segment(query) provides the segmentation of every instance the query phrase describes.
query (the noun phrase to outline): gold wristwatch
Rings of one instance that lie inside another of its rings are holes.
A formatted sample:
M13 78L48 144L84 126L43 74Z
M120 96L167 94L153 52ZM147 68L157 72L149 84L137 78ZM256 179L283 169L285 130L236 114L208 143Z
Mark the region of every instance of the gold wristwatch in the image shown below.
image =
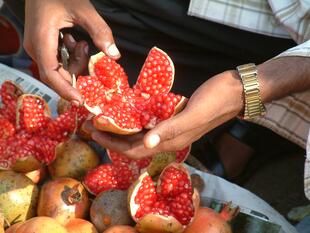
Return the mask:
M237 67L237 70L239 74L243 85L244 91L244 100L245 104L244 113L243 119L252 119L264 115L266 111L264 106L261 100L260 93L260 89L258 79L258 74L256 66L254 63L251 63L247 64L241 65Z

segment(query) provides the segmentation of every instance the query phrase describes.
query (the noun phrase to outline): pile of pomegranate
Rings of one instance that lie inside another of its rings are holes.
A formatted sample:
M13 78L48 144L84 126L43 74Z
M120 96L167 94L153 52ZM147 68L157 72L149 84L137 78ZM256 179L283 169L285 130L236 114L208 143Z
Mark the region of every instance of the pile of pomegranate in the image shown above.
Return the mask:
M138 160L133 160L117 152L106 150L110 163L103 163L99 155L89 144L89 139L81 129L81 126L86 119L92 119L94 125L97 129L117 134L127 135L139 132L144 128L149 129L153 127L159 122L168 118L181 111L186 102L186 98L170 92L174 77L174 66L168 55L154 46L150 51L136 83L131 89L128 83L128 78L121 66L101 52L91 57L89 64L89 75L78 77L76 87L84 97L86 103L81 107L72 106L67 103L60 109L57 118L51 117L48 104L40 96L24 93L22 89L10 81L6 81L1 85L0 130L0 232L13 233L122 233L178 233L185 232L189 233L232 232L228 222L237 214L238 209L225 206L221 213L217 213L210 209L200 206L199 192L203 187L203 181L196 176L190 176L184 163L190 151L190 146L178 151L160 153ZM62 99L59 106L65 103Z

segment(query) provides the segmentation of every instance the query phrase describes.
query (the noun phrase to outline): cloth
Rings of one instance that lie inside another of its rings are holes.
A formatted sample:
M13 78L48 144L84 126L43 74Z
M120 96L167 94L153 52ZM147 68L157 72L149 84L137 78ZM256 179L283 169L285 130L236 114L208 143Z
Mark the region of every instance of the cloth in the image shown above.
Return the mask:
M299 45L281 53L278 57L289 56L301 56L310 57L310 0L253 0L249 1L239 0L191 0L188 12L189 15L224 24L230 26L250 31L275 37L294 39ZM302 93L296 93L266 105L267 113L263 118L252 120L254 122L269 128L284 137L307 149L307 154L305 164L305 193L309 200L310 198L310 139L306 139L310 137L309 129L310 125L310 89Z

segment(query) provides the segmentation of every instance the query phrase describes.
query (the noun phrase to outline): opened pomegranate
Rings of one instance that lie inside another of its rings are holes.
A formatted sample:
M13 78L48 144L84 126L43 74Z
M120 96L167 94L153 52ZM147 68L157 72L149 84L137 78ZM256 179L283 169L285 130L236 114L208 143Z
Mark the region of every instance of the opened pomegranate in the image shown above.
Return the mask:
M2 139L6 139L14 135L16 130L15 127L16 126L9 121L9 120L5 118L0 115L0 126L1 124L0 133L0 140Z
M5 233L16 233L17 230L19 226L23 224L23 222L19 222L17 223L16 223L10 226L10 227L6 229Z
M135 181L139 174L139 171L137 167L133 167L129 164L124 163L120 162L120 163L107 164L103 164L94 169L90 170L87 174L84 180L84 184L88 191L93 194L96 195L104 191L112 189L127 190L131 184Z
M196 190L192 188L191 181L187 170L182 164L172 163L163 170L157 182L155 184L154 182L147 172L143 173L130 189L129 196L128 195L130 213L132 217L137 223L136 227L138 231L142 233L151 232L182 232L186 226L192 222L195 212L199 205L199 195Z
M192 224L187 227L184 232L185 233L232 233L232 230L229 221L236 217L239 212L239 207L231 208L231 204L229 203L224 205L223 209L219 213L212 209L205 207L203 207L199 208L197 212L194 220Z
M16 85L11 81L7 80L2 84L0 91L1 101L0 115L1 115L7 119L13 124L15 125L16 119L16 112L17 100L23 93L23 91Z
M92 223L95 225L99 232L102 232L111 226L118 225L133 225L134 222L128 212L127 205L127 190L109 190L100 193L95 199L92 204L90 210L90 215Z
M76 131L86 118L89 112L83 107L79 107L69 106L65 112L54 119L50 117L48 105L41 97L35 95L25 94L14 84L10 81L5 81L2 85L0 91L2 105L0 109L0 122L2 127L0 130L0 170L7 170L12 169L15 171L26 173L40 168L42 163L50 164L55 158L55 149L56 145L68 139L71 134Z
M85 218L88 212L90 204L87 193L82 184L79 182L71 178L59 178L48 182L43 185L40 193L37 211L37 216L48 216L53 218L57 220L60 224L65 225L70 219L77 218Z
M48 167L50 173L53 178L62 177L67 177L74 178L80 180L86 175L87 171L94 168L99 165L100 161L99 157L93 149L85 142L81 140L76 137L74 137L56 146L56 158Z
M98 233L98 232L95 227L92 223L86 220L78 218L74 218L76 219L71 219L65 226L66 230L67 228L68 233Z
M85 107L96 116L93 119L94 126L98 129L124 135L137 133L144 128L152 128L159 122L170 117L182 109L186 103L186 98L169 92L173 84L174 76L174 67L173 63L167 54L158 48L154 47L149 53L143 66L137 81L133 88L129 87L127 76L121 66L101 52L91 57L89 64L89 70L90 76L80 76L77 81L77 87L85 99Z
M0 171L0 212L2 212L6 221L5 223L13 224L17 222L23 222L28 219L35 216L36 211L36 207L38 196L39 191L36 185L28 178L25 175L11 171Z
M29 94L24 94L18 98L17 107L17 116L16 121L17 127L19 127L25 129L28 133L37 132L45 128L50 120L50 111L48 106L44 99L38 96Z
M57 233L68 233L66 229L55 220L53 218L47 217L35 217L30 219L16 228L15 233L52 233L50 232Z

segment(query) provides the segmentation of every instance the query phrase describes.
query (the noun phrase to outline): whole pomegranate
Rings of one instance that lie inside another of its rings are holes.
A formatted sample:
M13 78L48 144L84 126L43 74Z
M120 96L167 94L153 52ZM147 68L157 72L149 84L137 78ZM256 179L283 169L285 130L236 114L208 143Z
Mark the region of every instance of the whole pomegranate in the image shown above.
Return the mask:
M101 232L111 226L116 225L131 225L134 223L130 216L128 212L127 205L127 191L121 190L109 190L100 193L95 199L92 204L90 210L90 214L91 220L99 231Z
M159 122L170 117L183 109L186 102L186 98L170 92L174 78L174 66L172 61L166 53L158 48L155 47L150 50L136 83L132 88L129 87L128 78L122 67L103 53L101 52L91 57L89 63L89 76L80 76L77 81L77 87L85 99L85 106L90 112L94 114L93 123L97 129L124 135L133 134L139 132L144 128L152 128Z
M69 233L98 233L98 232L93 224L88 221L79 218L75 218L75 219L70 220L65 226L68 232Z
M49 217L35 217L28 220L16 228L15 233L68 233L68 231L54 219Z
M87 217L90 204L88 196L86 191L82 184L76 180L69 178L59 178L48 182L43 185L40 193L37 211L37 216L48 216L53 218L57 220L60 224L64 225L70 220L74 218L83 218Z
M100 161L99 157L93 149L85 142L81 140L76 137L71 138L71 139L60 144L56 148L56 158L48 167L50 173L53 178L62 177L68 177L80 180L84 177L87 171L94 168L99 165Z
M185 230L184 233L232 233L232 230L229 221L233 219L239 212L239 207L233 208L230 207L230 203L229 203L225 205L224 205L223 209L219 213L210 208L204 207L199 208L194 219L193 223L188 226Z
M138 233L138 232L134 227L123 225L114 225L116 226L112 226L105 230L103 233Z
M44 180L46 176L46 167L42 165L41 166L39 169L29 172L25 173L25 175L29 178L36 184Z
M184 228L192 222L196 211L199 206L199 193L192 187L189 174L186 168L182 164L172 163L163 170L156 183L152 179L147 172L143 173L135 183L130 188L128 197L130 214L137 223L136 228L140 233L145 233L149 232L156 233L165 233L171 232L178 233L183 232Z
M10 227L6 229L5 233L16 233L17 230L19 226L20 226L24 223L22 222L17 222L19 223L15 223L15 224L10 226Z
M23 222L28 219L35 216L38 196L39 191L36 185L27 177L23 174L18 173L11 171L0 171L0 210L3 214L5 219L9 224L13 224L16 222Z
M4 216L0 211L0 233L4 233L4 223L5 219L4 221Z

